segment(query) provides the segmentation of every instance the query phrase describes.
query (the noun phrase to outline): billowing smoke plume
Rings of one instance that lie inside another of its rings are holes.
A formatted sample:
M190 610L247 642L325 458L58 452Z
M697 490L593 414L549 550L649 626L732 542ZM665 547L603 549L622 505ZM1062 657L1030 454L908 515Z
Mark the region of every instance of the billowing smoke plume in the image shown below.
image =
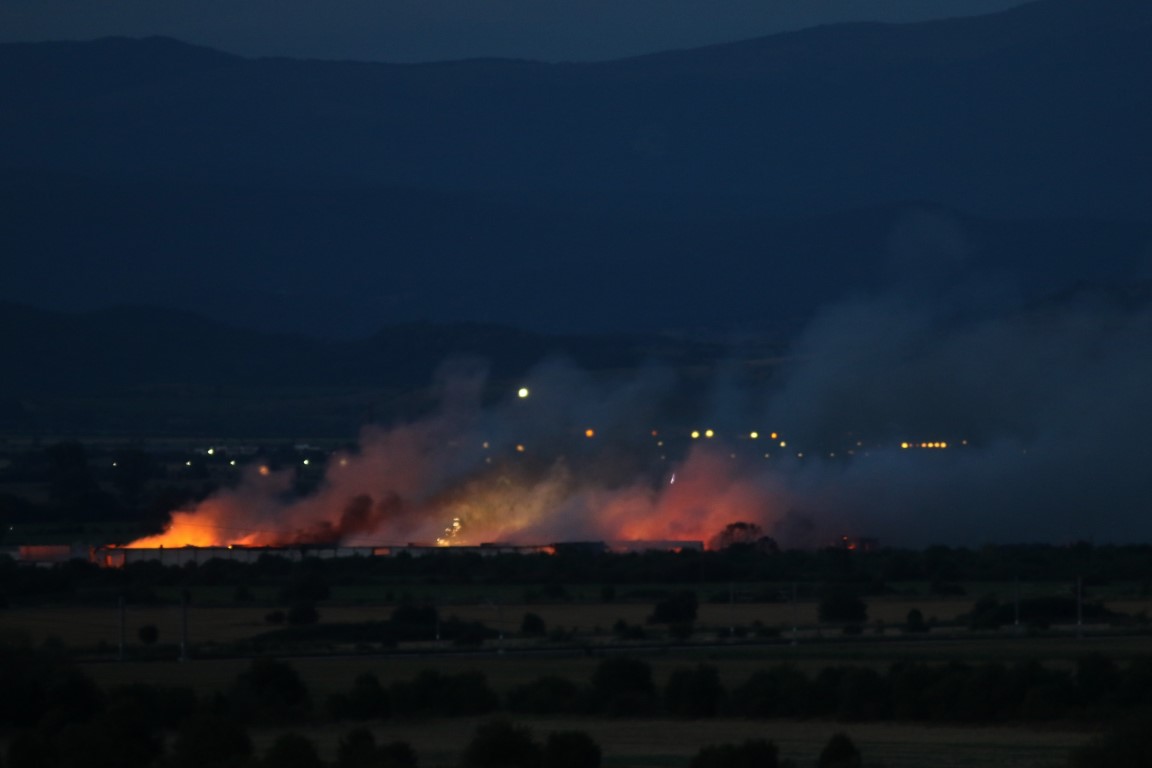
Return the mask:
M486 375L482 363L457 361L446 365L439 379L441 407L433 417L391 428L367 427L355 452L332 456L321 489L306 498L291 498L289 473L250 473L238 487L220 493L190 512L175 513L169 534L138 545L434 542L469 544L498 541L541 544L564 540L677 539L709 540L731 522L753 522L786 546L821 545L843 533L898 544L1152 540L1152 302L1146 288L1072 291L1040 303L1024 304L994 280L972 278L962 234L931 216L910 218L894 233L891 287L830 306L807 327L768 384L750 385L737 362L722 367L695 426L669 417L665 404L681 385L674 373L654 366L626 378L594 376L561 361L547 362L525 377L526 397L510 392L494 406L481 407ZM692 438L692 428L716 430Z

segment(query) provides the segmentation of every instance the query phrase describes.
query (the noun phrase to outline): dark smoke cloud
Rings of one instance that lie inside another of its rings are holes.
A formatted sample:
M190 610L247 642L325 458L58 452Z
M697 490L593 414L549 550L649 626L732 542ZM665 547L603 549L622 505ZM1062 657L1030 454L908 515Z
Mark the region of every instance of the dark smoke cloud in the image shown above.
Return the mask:
M796 355L767 406L770 421L820 458L796 463L785 475L791 517L779 531L782 537L798 535L805 517L817 531L833 525L894 543L1099 540L1131 541L1152 539L1152 475L1145 466L1152 453L1152 307L1146 285L1119 289L1080 289L1023 309L1009 300L1014 293L993 279L976 279L967 270L963 232L923 218L908 225L894 254L895 278L889 291L848 301L823 312L796 342ZM845 443L859 435L871 449L849 462L827 460L827 448ZM947 451L901 450L899 442L946 441Z
M487 404L487 367L479 360L450 361L437 376L438 412L414 423L365 428L357 451L332 456L322 488L308 498L284 501L290 478L253 472L240 487L221 493L190 514L176 515L174 546L206 531L226 539L243 530L254 533L250 543L331 542L382 544L447 538L458 544L503 541L534 544L586 539L711 539L732 522L755 523L786 546L824 546L842 534L874 537L893 545L1152 540L1152 299L1148 283L1134 282L1123 289L1083 288L1027 306L997 277L978 273L962 229L936 214L913 211L893 230L889 288L829 306L808 325L767 384L738 361L720 367L698 426L715 428L717 437L693 440L668 411L686 383L659 365L611 376L583 371L563 360L546 361L525 377L526 399L511 391ZM780 432L779 440L752 440L751 429ZM902 448L925 442L949 444L947 449Z

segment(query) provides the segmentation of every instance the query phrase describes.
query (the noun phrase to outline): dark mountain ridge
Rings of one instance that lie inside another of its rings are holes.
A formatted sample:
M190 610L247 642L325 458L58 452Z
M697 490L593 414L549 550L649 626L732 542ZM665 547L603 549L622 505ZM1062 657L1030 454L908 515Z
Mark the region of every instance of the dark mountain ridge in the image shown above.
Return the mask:
M184 307L259 327L357 336L385 322L422 319L495 322L542 329L738 330L794 328L820 304L885 281L903 221L928 210L970 246L970 263L1048 292L1060 281L1139 275L1152 219L1152 5L1133 1L1043 0L995 15L908 25L843 24L727 45L591 64L482 60L410 65L247 59L163 39L0 45L0 194L9 213L0 229L0 248L16 262L1 297L63 307L149 302Z

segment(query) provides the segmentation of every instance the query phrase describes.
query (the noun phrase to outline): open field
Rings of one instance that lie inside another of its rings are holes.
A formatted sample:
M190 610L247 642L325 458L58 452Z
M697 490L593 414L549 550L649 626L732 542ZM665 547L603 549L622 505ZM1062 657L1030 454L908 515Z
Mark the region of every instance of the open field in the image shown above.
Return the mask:
M1068 728L958 727L932 725L733 720L675 721L652 719L514 718L542 737L556 730L585 730L603 747L606 766L682 767L701 746L767 737L779 744L782 756L800 766L811 765L832 733L845 730L860 747L868 764L897 768L931 765L946 768L1052 768L1065 764L1068 750L1090 738L1087 732ZM1064 668L1086 653L1095 652L1119 661L1152 656L1152 637L1060 634L1028 635L1012 628L985 634L934 632L927 637L903 635L890 625L881 633L872 624L861 637L844 637L837 629L816 626L814 602L751 604L702 604L699 624L713 628L759 620L769 627L786 628L781 639L755 643L718 642L713 631L699 632L691 644L675 646L652 644L630 646L651 666L656 684L662 688L674 670L703 662L715 666L729 691L766 666L788 662L812 674L829 665L846 664L884 669L901 659L929 662L1037 661ZM510 604L442 606L441 615L481 621L508 634L472 650L443 643L407 643L394 651L289 657L319 707L330 694L349 690L356 676L370 671L385 684L414 677L421 669L435 669L449 674L479 669L499 694L545 675L560 675L582 684L590 679L604 652L628 652L628 642L610 650L596 646L610 641L609 627L618 619L642 625L652 606L644 603ZM189 613L190 662L175 661L175 644L180 636L180 607L173 605L130 606L125 617L129 661L89 661L82 666L102 687L136 682L188 686L203 695L226 691L251 662L246 658L196 658L196 648L250 638L271 629L263 617L273 607L266 603L193 603ZM13 607L0 612L0 640L20 636L37 645L52 636L68 648L101 650L105 659L113 656L121 630L115 605ZM378 741L405 740L414 746L424 766L453 766L480 719L389 720L370 725ZM913 606L942 619L967 611L970 599L933 600L884 598L869 600L870 615L897 625ZM514 637L524 612L537 612L548 624L589 633L599 626L605 634L596 642L584 636L585 647ZM388 618L394 604L358 605L321 605L322 622L356 622ZM303 727L329 759L351 724ZM149 650L157 660L148 660L135 632L146 623L159 628L161 646ZM272 729L255 732L258 746L267 746L279 731ZM789 642L792 615L802 627L798 643ZM1147 610L1147 603L1139 600L1121 610Z
M886 598L869 600L869 613L874 619L859 638L845 638L837 627L821 627L817 622L816 603L701 604L697 629L688 645L671 651L646 647L668 641L663 628L646 626L650 638L635 642L619 641L611 632L615 621L644 626L652 606L639 603L581 603L442 606L441 617L481 622L503 635L475 650L482 656L504 651L516 656L521 667L532 668L535 660L518 656L517 651L540 650L580 656L580 648L594 649L606 645L633 647L646 656L687 655L733 663L760 664L788 660L801 664L824 664L831 661L883 666L908 657L931 660L1011 661L1032 659L1066 661L1094 649L1120 660L1152 654L1152 636L1102 636L1101 627L1086 627L1083 639L1066 629L1064 633L1030 636L1022 628L1006 627L997 632L976 634L954 627L940 627L925 635L905 635L900 628L908 611L918 607L925 615L951 622L972 605L965 599L927 601ZM120 613L116 605L16 606L0 612L0 641L25 642L36 646L51 641L82 653L111 657L121 643ZM227 645L251 639L276 628L264 619L274 605L246 603L200 605L194 602L188 611L188 640L193 656L200 648L227 655ZM127 607L124 618L124 636L128 658L163 655L163 647L174 648L181 638L181 608L170 603ZM320 605L322 625L387 620L394 605ZM570 641L518 638L521 620L527 611L541 615L549 629L562 629L571 634ZM737 625L746 627L757 621L779 635L756 642L717 640L717 632ZM319 645L314 652L349 654L377 653L363 658L387 659L392 649ZM402 643L396 651L433 654L463 650L446 642ZM137 637L140 627L154 625L159 632L159 647L147 649ZM1126 612L1148 611L1149 600L1112 603ZM793 620L800 629L793 635Z
M1065 765L1068 750L1090 738L1086 733L1054 729L950 727L928 727L888 724L843 724L823 722L720 720L696 721L515 718L515 723L529 727L539 739L554 731L579 730L589 733L601 746L605 765L661 768L686 765L693 754L705 745L740 742L754 738L767 738L777 743L781 756L799 766L812 765L833 732L846 732L861 750L866 764L895 768L1052 768ZM405 740L417 751L422 766L455 766L461 751L482 719L465 718L449 720L391 721L370 726L378 742ZM307 731L325 756L331 757L347 728L326 727ZM274 733L256 734L258 750L272 741Z

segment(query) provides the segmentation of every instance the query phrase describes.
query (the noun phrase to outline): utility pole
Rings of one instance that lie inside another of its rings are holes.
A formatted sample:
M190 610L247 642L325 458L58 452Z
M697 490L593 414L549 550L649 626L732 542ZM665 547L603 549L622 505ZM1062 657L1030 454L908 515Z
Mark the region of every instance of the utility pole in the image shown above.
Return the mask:
M1076 583L1077 609L1077 637L1083 637L1083 591L1082 576L1078 576Z
M797 592L797 586L795 581L792 586L792 609L793 618L792 641L792 645L798 645L798 615Z
M118 601L119 625L119 642L118 661L124 661L126 653L126 607L124 595L121 594Z
M181 608L181 622L180 661L184 662L189 660L188 651L188 613L190 598L190 592L186 589L182 591Z

